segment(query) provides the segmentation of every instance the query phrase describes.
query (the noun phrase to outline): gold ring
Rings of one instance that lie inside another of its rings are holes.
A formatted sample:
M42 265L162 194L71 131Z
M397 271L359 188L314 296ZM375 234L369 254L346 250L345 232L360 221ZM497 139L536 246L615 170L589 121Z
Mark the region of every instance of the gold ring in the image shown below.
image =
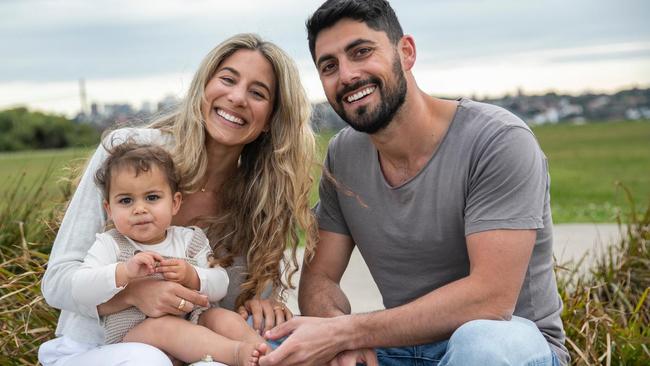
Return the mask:
M278 310L285 311L285 309L286 309L284 305L277 305L273 307L273 310Z
M178 306L177 307L177 308L181 312L184 307L186 303L186 300L185 299L181 299L181 300Z

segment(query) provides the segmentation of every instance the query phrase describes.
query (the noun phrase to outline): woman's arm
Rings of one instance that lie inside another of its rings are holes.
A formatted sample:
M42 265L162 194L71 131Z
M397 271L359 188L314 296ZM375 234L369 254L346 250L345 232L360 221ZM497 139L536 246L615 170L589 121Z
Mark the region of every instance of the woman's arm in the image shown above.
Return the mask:
M91 158L69 205L56 237L49 259L48 266L43 279L41 288L44 297L48 304L56 308L76 312L90 317L97 318L96 306L77 303L70 294L73 276L80 267L89 249L94 242L96 233L101 232L106 219L102 204L102 196L93 179L94 173L105 159L107 154L105 150L101 145Z
M94 183L94 173L108 156L106 151L101 144L89 161L77 188L69 204L53 245L47 268L42 281L41 289L46 302L53 307L60 309L74 312L94 318L98 318L97 307L77 303L70 294L73 277L82 264L83 260L94 241L96 233L102 232L105 224L106 218L102 203L103 199L100 191ZM110 143L120 143L131 137L138 141L145 142L159 143L163 141L160 131L149 129L121 129L113 132L104 140Z
M191 311L195 305L206 307L209 305L207 296L186 288L175 282L146 278L134 281L108 301L97 306L98 314L102 316L114 313L125 309L132 306L136 307L149 317L159 317L167 314L178 315ZM186 300L185 305L180 311L177 307L183 298Z

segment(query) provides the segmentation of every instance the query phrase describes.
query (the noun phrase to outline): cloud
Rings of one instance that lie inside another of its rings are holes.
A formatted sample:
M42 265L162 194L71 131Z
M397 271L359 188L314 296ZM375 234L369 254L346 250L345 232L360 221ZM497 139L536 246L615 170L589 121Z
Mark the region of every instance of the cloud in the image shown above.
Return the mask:
M241 0L237 1L189 0L129 1L124 0L0 0L0 43L3 47L0 63L0 82L3 86L29 85L35 89L31 94L38 94L38 85L71 86L74 90L79 78L85 78L91 88L109 88L110 79L122 86L124 80L146 83L155 89L165 84L150 81L167 75L192 74L205 54L225 38L239 32L256 32L285 49L299 64L306 89L313 98L322 99L322 91L307 50L304 23L309 14L319 6L322 0ZM647 43L650 33L646 18L650 10L650 2L643 0L555 0L535 1L489 0L392 0L392 4L406 32L415 36L418 53L418 67L431 70L472 69L501 62L520 63L529 71L538 66L545 73L565 64L605 63L629 60L649 63ZM4 104L20 100L5 96ZM52 92L53 98L70 92Z

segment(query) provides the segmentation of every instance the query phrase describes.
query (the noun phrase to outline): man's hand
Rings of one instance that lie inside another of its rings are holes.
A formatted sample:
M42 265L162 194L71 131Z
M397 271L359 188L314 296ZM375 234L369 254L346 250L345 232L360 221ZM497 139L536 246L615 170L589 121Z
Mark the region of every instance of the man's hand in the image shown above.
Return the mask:
M200 281L196 269L190 264L184 260L180 259L163 259L156 269L156 272L161 273L166 280L180 283L182 285L188 288L196 290L200 290Z
M280 365L284 366L303 365L324 365L330 363L340 353L345 350L343 339L345 331L341 327L341 318L329 318L297 317L279 325L265 333L265 338L274 340L285 336L290 335L279 347L259 360L260 366L271 366Z

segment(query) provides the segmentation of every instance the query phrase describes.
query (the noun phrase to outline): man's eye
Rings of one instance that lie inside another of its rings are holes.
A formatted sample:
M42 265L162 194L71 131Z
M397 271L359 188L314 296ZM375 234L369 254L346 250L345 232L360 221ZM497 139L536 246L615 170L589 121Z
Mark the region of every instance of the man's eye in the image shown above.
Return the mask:
M335 64L333 63L327 63L329 64L325 64L321 69L321 73L325 74L326 73L332 72L335 68Z
M155 201L161 198L160 197L159 195L151 194L152 195L147 195L146 199L149 201Z
M118 203L125 205L131 204L133 200L131 198L125 197L127 198L122 198L118 200Z
M371 52L371 48L363 47L365 48L361 48L356 51L356 55L359 56L364 56L370 53Z

